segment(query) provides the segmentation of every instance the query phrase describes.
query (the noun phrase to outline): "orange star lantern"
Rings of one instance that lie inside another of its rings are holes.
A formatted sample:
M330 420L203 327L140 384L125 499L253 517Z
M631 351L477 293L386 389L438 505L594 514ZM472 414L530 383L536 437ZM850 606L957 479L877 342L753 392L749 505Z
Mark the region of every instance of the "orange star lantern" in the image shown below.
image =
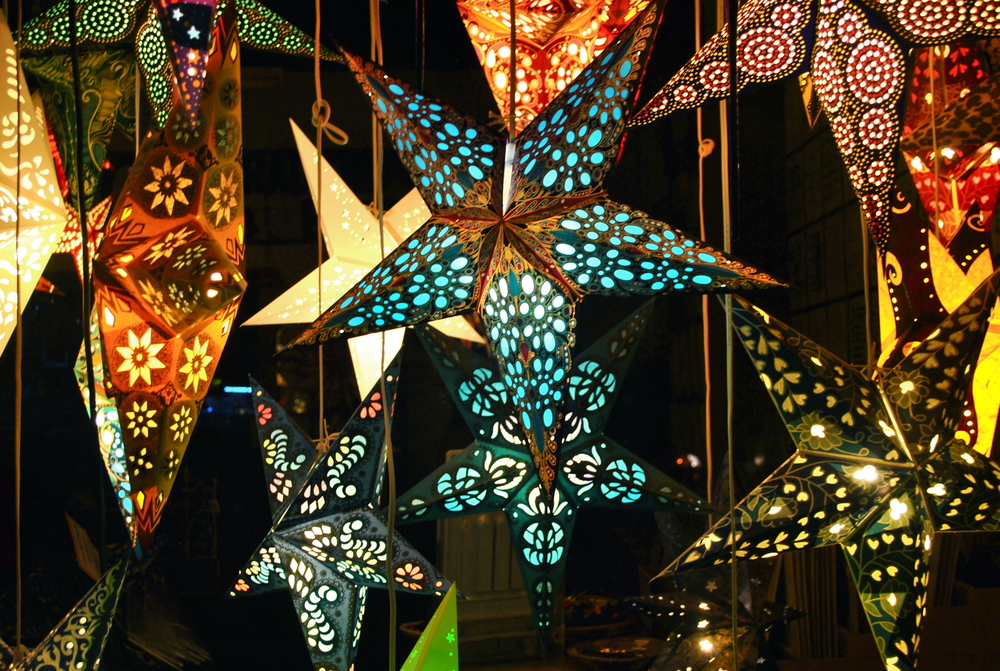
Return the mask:
M593 60L649 2L649 0L516 0L517 57L516 88L516 127L519 132ZM508 0L458 0L459 10L502 115L510 115L509 81L511 52L510 43L510 14Z
M235 9L230 5L213 27L200 120L193 128L179 125L148 135L108 224L95 261L96 304L103 349L106 386L118 409L135 518L135 534L139 552L149 541L168 497L245 288L242 185L239 46ZM183 104L175 85L174 114L184 114Z

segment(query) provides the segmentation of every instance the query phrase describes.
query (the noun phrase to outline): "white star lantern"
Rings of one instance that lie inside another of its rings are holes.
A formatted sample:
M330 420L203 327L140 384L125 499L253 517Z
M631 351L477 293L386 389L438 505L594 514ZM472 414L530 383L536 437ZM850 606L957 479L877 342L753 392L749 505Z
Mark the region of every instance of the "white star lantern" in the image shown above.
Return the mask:
M297 283L246 322L244 326L305 323L312 323L324 311L339 299L381 261L383 256L379 251L379 226L377 218L363 205L324 158L322 165L322 182L324 188L320 221L329 258L322 266L322 291L318 301L319 269L315 270ZM415 188L384 214L386 256L432 216ZM376 333L350 339L349 344L359 390L363 396L381 374L382 342L383 333ZM317 153L314 145L294 122L290 121L313 200L317 198L316 169ZM461 316L432 322L433 326L447 335L460 339L484 342L481 335ZM391 361L402 345L404 328L385 332L385 362Z
M7 83L19 82L19 91L10 91L0 99L0 353L4 349L15 327L18 295L20 291L22 313L68 221L57 179L42 110L34 105L15 55L14 43L5 18L0 13L0 48L3 52L3 67ZM20 233L15 232L20 218Z

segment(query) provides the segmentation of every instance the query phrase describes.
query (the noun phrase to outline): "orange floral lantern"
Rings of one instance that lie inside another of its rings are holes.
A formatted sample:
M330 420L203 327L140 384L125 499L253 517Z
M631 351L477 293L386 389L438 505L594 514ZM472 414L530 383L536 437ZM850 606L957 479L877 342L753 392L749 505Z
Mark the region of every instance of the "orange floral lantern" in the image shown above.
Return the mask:
M117 405L135 519L135 534L140 548L148 544L168 497L245 288L242 186L239 45L234 7L222 12L213 29L199 120L194 125L168 124L166 131L152 133L146 139L107 227L95 263L96 300L107 390ZM187 119L184 99L175 87L173 116Z

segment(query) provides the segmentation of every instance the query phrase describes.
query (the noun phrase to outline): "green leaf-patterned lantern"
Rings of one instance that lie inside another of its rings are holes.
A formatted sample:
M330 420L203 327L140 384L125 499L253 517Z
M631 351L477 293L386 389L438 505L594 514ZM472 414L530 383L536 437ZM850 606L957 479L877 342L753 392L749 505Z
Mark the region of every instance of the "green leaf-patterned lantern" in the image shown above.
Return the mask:
M1000 274L993 274L893 369L879 370L871 380L820 346L741 298L734 308L734 325L797 446L795 454L736 506L736 558L753 560L792 550L840 544L887 670L909 671L915 667L926 600L934 535L944 531L1000 531L1000 468L954 437L996 297ZM665 570L665 574L726 563L732 559L732 519L727 515Z

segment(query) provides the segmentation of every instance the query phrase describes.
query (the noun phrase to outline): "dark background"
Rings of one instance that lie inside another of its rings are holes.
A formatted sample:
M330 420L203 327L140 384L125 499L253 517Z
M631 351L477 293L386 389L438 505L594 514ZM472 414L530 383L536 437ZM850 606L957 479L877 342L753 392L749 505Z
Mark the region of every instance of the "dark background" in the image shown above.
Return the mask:
M298 332L298 327L248 327L235 330L226 347L151 553L123 598L121 619L137 619L167 602L214 658L203 669L311 669L291 601L283 591L252 599L224 600L234 576L271 526L249 396L222 393L222 385L242 385L249 373L275 395L313 435L316 421L316 348L275 353ZM744 94L739 101L740 204L732 238L734 254L795 285L793 289L754 298L853 363L864 363L864 304L861 265L862 232L857 207L825 121L809 130L794 80ZM91 584L76 563L63 514L70 513L94 537L120 549L126 538L71 371L82 336L79 287L69 255L55 255L45 274L65 295L34 294L24 317L23 562L26 577L25 642L34 646ZM247 319L316 266L316 217L287 120L291 116L308 134L313 93L312 60L243 49L245 172L248 288L237 320ZM691 296L658 297L656 308L608 425L608 435L699 493L705 491L701 299ZM694 112L631 130L619 163L604 186L613 197L698 237L698 159ZM400 493L442 463L445 451L465 447L471 437L413 333L407 336L393 435ZM582 510L568 561L566 589L623 596L640 592L639 566L660 561L652 515ZM426 0L426 91L482 121L497 111L453 0ZM741 492L756 484L789 455L794 447L747 359L735 352L737 473ZM352 136L347 147L325 147L324 155L364 203L372 200L370 107L345 67L323 63L323 89L335 122ZM14 342L0 358L0 591L0 637L13 642L13 398ZM692 2L669 1L641 94L644 103L694 51ZM392 0L381 4L386 70L411 81L416 78L414 3ZM359 402L345 342L327 345L326 417L336 431ZM323 8L323 41L368 54L368 3L326 2ZM645 301L590 298L578 307L577 350L581 350ZM386 667L387 600L384 592L371 591L357 669ZM725 450L723 312L711 299L716 473ZM722 248L718 148L705 162L707 242ZM109 671L141 667L142 659L115 628L102 669ZM413 186L392 151L386 154L385 201L387 209ZM133 156L132 142L119 134L110 155L109 193L125 176ZM312 2L267 3L307 33L314 29ZM401 531L433 562L435 526L419 522ZM434 600L404 596L399 599L400 623L426 617ZM719 141L716 104L705 111L705 136ZM106 501L103 524L98 497ZM690 521L694 533L704 521Z

